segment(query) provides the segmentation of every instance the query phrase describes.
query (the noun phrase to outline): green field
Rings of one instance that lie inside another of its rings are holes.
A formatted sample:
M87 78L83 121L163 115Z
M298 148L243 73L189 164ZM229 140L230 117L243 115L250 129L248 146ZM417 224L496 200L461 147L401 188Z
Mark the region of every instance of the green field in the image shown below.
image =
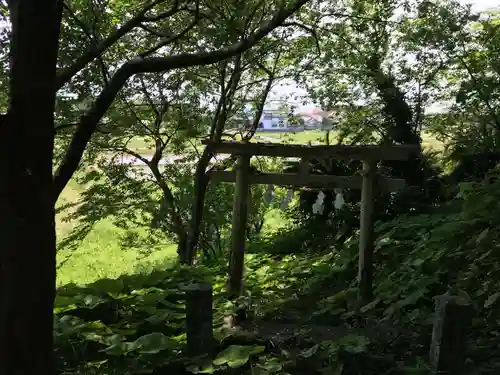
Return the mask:
M272 138L276 140L276 142L299 144L305 144L317 142L325 144L325 132L318 130L309 130L311 131L293 132L272 132L260 131L255 134L254 141L261 142L267 142L258 138L262 137L267 138ZM444 144L428 133L424 132L422 133L423 140L422 144L424 148L431 149L435 151L441 151ZM335 143L335 133L333 130L330 134L330 141Z
M104 277L115 277L140 270L146 271L158 266L175 258L176 252L175 244L165 244L154 249L140 248L135 249L123 248L120 243L120 238L124 234L124 230L114 225L111 219L104 219L97 223L89 234L75 250L59 250L58 257L59 264L58 279L59 286L71 282L80 284L92 282ZM58 202L58 207L69 204L70 207L58 214L56 223L58 239L63 239L75 227L76 223L63 221L67 213L71 211L79 199L79 194L85 188L72 181L63 192ZM321 131L306 131L294 133L272 132L260 132L256 135L271 138L279 142L302 144L324 140L325 133ZM283 225L284 221L277 212L270 212L266 218L265 229L269 230ZM134 150L146 155L151 152L144 140L134 138L128 146ZM424 135L424 147L438 151L442 149L442 143L429 136ZM255 137L253 141L263 141Z
M104 219L97 223L76 249L58 249L58 285L64 285L68 283L85 284L107 277L114 278L124 274L129 274L142 271L146 272L167 262L174 258L176 254L176 246L172 244L167 244L153 248L123 248L120 240L125 230L114 225L111 219ZM63 192L58 202L57 206L78 202L80 193L83 187L72 181ZM65 221L64 218L72 208L71 207L57 214L56 219L56 229L59 242L76 226L75 222L70 223Z
M114 225L112 219L106 218L97 223L76 249L58 249L58 285L64 285L69 283L82 284L87 284L103 278L115 278L121 275L143 272L149 272L156 268L162 268L176 259L176 245L169 243L151 248L147 247L139 248L125 247L121 245L121 238L125 234L125 230ZM56 229L59 242L65 238L77 224L65 221L64 217L73 209L74 205L56 215ZM57 207L78 202L80 192L85 188L72 181L63 192L58 202ZM266 217L263 231L272 230L286 225L286 221L279 210L271 210ZM137 231L144 234L145 229Z
M320 130L307 130L309 131L293 132L274 132L260 131L256 133L252 141L257 142L270 142L272 141L265 138L272 138L274 142L285 143L300 144L317 143L324 144L325 140L325 132ZM153 152L152 143L146 139L138 137L131 139L128 143L128 148L142 155L151 155ZM441 151L444 144L428 133L424 132L422 135L424 148L431 149L435 151ZM330 142L335 144L335 131L330 131ZM203 146L199 142L195 144L197 148L201 149ZM227 140L231 140L234 138L228 136L224 136L223 139ZM241 138L238 133L235 137L236 140L240 140ZM190 143L187 147L193 147Z
M150 139L145 138L141 137L135 137L130 139L127 143L127 148L142 155L152 155L154 152L154 142ZM187 150L192 149L193 143L198 150L203 146L199 140L195 140L192 144L188 142L184 143Z
M254 135L257 142L259 137L268 138L272 138L284 143L302 144L306 144L309 142L319 142L324 143L325 137L325 132L318 130L309 130L311 131L293 132L270 132L264 131L258 132Z

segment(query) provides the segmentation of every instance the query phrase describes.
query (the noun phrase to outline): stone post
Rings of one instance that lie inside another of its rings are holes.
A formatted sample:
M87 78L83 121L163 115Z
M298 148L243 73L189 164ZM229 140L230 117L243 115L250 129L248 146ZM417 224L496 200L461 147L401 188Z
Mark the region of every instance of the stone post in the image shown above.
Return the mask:
M455 375L463 373L465 365L466 352L467 348L467 339L472 322L473 307L470 301L462 297L446 295L436 296L435 315L430 352L430 363L434 373Z
M212 305L212 286L209 284L193 284L184 287L186 306L186 323L187 351L190 356L198 356L206 354L211 355L214 343L213 338Z

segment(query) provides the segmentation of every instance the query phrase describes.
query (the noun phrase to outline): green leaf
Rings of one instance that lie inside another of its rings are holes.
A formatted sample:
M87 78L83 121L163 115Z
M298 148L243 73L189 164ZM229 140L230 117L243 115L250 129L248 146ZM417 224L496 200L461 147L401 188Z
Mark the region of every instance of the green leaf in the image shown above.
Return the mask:
M374 308L380 301L378 298L373 301L363 306L360 310L363 314L364 313Z
M92 309L101 304L107 301L97 296L88 294L89 295L85 295L82 299L83 304L87 307Z
M215 369L211 363L200 366L195 364L190 365L185 369L190 372L194 374L211 374L215 372Z
M73 297L57 295L54 302L54 307L57 308L67 307L74 306L75 304L75 300Z
M226 327L221 327L214 330L214 337L217 341L221 342L230 337L234 334L231 329L225 328Z
M418 266L422 265L425 261L426 260L418 258L416 259L413 261L412 260L412 265L414 266Z
M407 297L405 299L401 300L397 303L399 307L403 307L413 305L422 297L429 291L426 288L422 288L417 290L412 293Z
M162 312L161 311L157 314L155 314L150 316L145 320L152 324L156 325L167 321L169 317L172 313L170 311L166 311Z
M112 294L118 294L122 291L124 287L123 285L123 281L119 279L102 279L92 283L91 288L100 291Z
M247 363L251 356L263 352L266 348L262 346L248 346L232 345L227 348L223 351L218 354L216 358L213 362L214 365L221 365L226 364L232 368L237 368L242 366Z
M484 304L484 308L488 308L495 304L497 300L500 296L500 292L497 292L493 294L486 300Z
M162 333L158 332L150 333L139 338L133 342L134 348L141 353L148 354L155 354L172 346L170 339Z
M87 366L90 367L99 368L103 365L107 363L108 361L106 358L105 360L97 361L91 361L86 363Z
M260 367L254 367L252 370L252 375L271 375L271 372L268 371Z
M134 346L133 343L127 342L121 342L114 344L100 351L110 355L119 356L124 355L128 353L133 350L134 350Z
M480 244L485 238L488 234L489 232L489 228L486 228L479 234L476 240L476 244Z
M316 354L317 351L319 347L319 345L314 345L314 346L304 351L299 354L300 356L305 358L309 358Z
M271 358L262 363L259 363L256 367L260 368L268 372L269 373L275 373L281 371L283 367L283 365L279 359L277 358Z
M367 348L370 343L370 340L364 336L352 335L345 336L339 343L346 351L350 353L357 354L363 352L365 352Z

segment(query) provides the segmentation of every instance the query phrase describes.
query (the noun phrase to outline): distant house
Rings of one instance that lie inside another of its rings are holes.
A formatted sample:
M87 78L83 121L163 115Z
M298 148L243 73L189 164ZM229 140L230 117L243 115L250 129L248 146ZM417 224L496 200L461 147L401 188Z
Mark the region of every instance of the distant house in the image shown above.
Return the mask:
M307 130L320 129L324 126L326 122L333 120L335 116L335 112L327 112L322 110L318 108L314 108L311 110L305 111L299 114L302 119L303 119L304 123L304 128Z
M280 112L271 110L268 110L263 112L259 122L258 129L256 130L265 131L285 131L285 130L289 131L291 128L288 121L288 116Z
M292 117L292 121L291 122L288 115L279 110L265 110L262 115L257 130L262 131L299 131L306 130L323 129L327 127L331 127L339 113L339 111L326 112L319 108L314 108L310 110L303 111Z

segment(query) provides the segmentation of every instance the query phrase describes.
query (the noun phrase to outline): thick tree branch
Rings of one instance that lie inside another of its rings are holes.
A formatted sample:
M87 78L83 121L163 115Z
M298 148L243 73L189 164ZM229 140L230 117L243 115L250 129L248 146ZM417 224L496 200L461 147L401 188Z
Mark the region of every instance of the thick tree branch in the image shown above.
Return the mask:
M256 111L252 125L248 132L242 137L242 141L247 142L252 138L256 131L258 127L259 122L262 115L267 98L272 88L273 83L275 79L274 77L274 73L268 73L268 81L265 88L263 93L256 107Z
M117 71L98 97L89 111L82 117L81 122L73 137L69 147L63 159L54 176L54 201L58 197L78 167L82 156L89 141L96 128L98 123L110 106L118 93L132 75L149 72L160 72L199 65L207 65L215 63L249 50L273 30L278 27L289 17L310 0L297 0L288 8L282 8L267 22L249 37L227 47L216 51L196 54L181 54L173 56L133 60L123 65Z
M178 40L184 36L191 30L199 23L199 17L195 17L191 23L184 29L176 35L167 37L163 37L161 41L151 48L140 54L140 57L144 58L151 55L152 54L157 51L161 48Z
M188 8L186 7L179 8L179 0L175 0L173 7L169 10L164 12L162 12L154 16L144 16L143 22L156 22L167 18L179 12L180 11L185 10Z
M156 0L144 8L144 9L109 36L98 45L92 47L86 52L70 66L61 70L58 74L56 89L58 90L68 82L72 79L71 78L83 69L90 63L100 56L120 39L133 29L141 25L142 22L147 22L152 17L146 17L146 13L157 5L165 1L166 0ZM178 5L177 1L172 9L155 17L159 19L166 18L180 11Z
M317 51L318 54L321 54L321 49L318 35L317 34L316 30L299 22L293 21L294 22L289 22L283 23L283 26L295 26L304 30L310 34L314 38Z
M130 154L148 166L154 177L156 183L163 193L163 202L162 206L170 211L170 215L172 220L172 228L178 236L179 242L182 242L186 240L187 234L184 223L175 203L175 198L165 179L161 173L158 166L159 158L156 158L156 155L150 160L136 152L127 148L121 148L120 151Z
M213 151L211 147L205 147L196 167L194 182L195 200L192 209L188 242L186 244L187 247L181 257L181 261L190 265L194 261L196 249L200 234L200 226L202 219L204 207L204 199L209 181L206 174L207 167L214 155ZM226 86L226 78L228 61L224 61L221 65L220 74L220 85L221 93L214 116L212 121L210 133L210 139L216 141L220 141L228 115L228 111L232 106L232 101L230 96L234 94L236 88L241 77L241 61L242 57L240 53L235 59L234 63L234 67Z
M68 128L75 127L79 125L79 123L70 123L68 124L60 124L55 126L54 129L54 134L58 133L60 131Z
M144 163L145 165L149 166L150 164L150 160L138 153L126 147L124 147L116 149L111 147L110 149L112 149L116 151L120 151L121 152L126 153L134 157Z
M150 34L154 35L154 36L162 38L165 37L165 33L163 32L159 32L143 24L140 24L138 27L143 30Z

